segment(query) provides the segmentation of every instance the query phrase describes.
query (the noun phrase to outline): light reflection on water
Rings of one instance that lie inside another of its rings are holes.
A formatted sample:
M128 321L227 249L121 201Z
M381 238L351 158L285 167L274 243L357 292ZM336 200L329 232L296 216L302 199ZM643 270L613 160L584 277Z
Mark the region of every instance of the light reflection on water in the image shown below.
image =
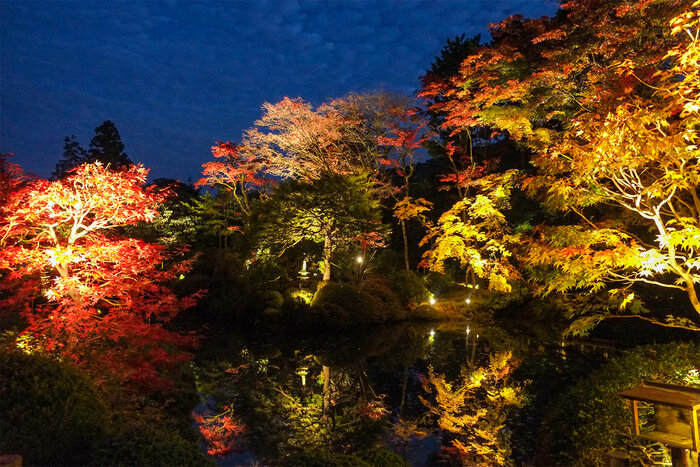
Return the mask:
M355 449L362 449L378 441L416 465L427 465L429 457L440 449L441 437L436 433L412 437L405 442L392 435L392 425L400 418L421 418L425 411L418 397L422 392L421 377L429 364L439 372L455 376L459 371L459 365L487 359L490 349L488 338L477 338L472 326L467 329L465 323L448 323L439 325L404 325L366 329L360 332L310 337L232 335L224 347L210 346L218 349L206 357L207 367L200 367L198 379L204 403L197 408L198 414L208 408L215 412L219 407L233 405L241 423L247 426L246 434L235 441L236 449L227 455L217 458L217 464L223 466L248 465L265 465L263 459L275 465L290 452L312 445L338 447L350 453ZM279 416L291 410L306 411L300 419L281 420ZM319 434L314 434L313 423L320 421L334 427ZM288 436L280 435L285 429L292 434Z
M206 406L214 412L224 406L232 407L238 422L245 427L245 434L233 440L234 451L217 459L217 465L225 466L284 465L285 457L313 446L353 454L378 443L401 455L413 465L429 465L441 448L442 436L426 416L426 409L418 397L426 395L422 385L428 366L449 379L457 378L462 366L487 366L490 353L506 350L523 353L543 348L528 338L513 338L497 328L484 329L473 323L450 322L437 324L405 324L364 329L351 333L305 336L240 334L227 336L223 342L210 343L198 371L198 383ZM413 436L396 428L400 419L416 422L426 436Z

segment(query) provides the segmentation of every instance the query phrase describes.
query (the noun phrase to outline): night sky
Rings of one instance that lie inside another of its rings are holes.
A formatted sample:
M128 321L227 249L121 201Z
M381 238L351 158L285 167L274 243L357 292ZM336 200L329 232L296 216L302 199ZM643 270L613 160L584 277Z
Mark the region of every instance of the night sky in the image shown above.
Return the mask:
M236 1L209 3L168 1L128 2L0 1L0 151L16 153L13 161L28 171L47 178L62 154L63 137L74 134L86 148L97 126L107 119L115 122L131 159L151 168L151 176L198 180L202 163L210 159L210 147L217 141L239 141L243 130L252 126L264 102L276 102L285 96L300 97L315 104L356 91L384 89L412 95L419 85L418 81L447 40L465 32L467 38L479 33L488 41L487 26L517 12L529 17L551 16L557 7L551 0L315 1Z

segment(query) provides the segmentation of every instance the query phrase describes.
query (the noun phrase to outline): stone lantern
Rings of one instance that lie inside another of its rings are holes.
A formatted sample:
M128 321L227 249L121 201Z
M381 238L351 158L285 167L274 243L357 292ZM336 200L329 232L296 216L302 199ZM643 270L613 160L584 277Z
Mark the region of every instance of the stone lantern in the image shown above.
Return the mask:
M698 421L698 413L700 409L700 388L694 388L670 384L644 381L642 385L621 392L620 396L632 401L635 433L639 437L664 444L671 448L673 467L680 466L698 466L698 452L700 448L700 435ZM640 404L644 407L651 407L651 415L640 421Z

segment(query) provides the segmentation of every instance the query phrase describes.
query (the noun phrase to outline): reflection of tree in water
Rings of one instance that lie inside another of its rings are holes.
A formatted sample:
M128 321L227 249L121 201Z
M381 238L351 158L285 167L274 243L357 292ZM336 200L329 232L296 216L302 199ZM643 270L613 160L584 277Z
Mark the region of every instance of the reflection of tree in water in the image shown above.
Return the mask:
M467 362L474 348L465 345L463 324L454 329L430 335L430 326L396 326L366 330L355 335L339 335L293 340L279 339L255 338L232 343L232 349L246 348L243 352L233 350L234 359L219 362L218 369L208 363L208 367L200 370L200 389L210 395L219 407L234 406L235 418L245 425L245 447L258 454L261 459L272 465L283 464L301 453L316 450L338 453L355 454L388 445L404 456L415 457L410 444L426 434L424 414L427 410L418 398L423 392L420 376L430 365L447 375L458 376L460 365L455 362ZM479 345L477 360L484 357Z

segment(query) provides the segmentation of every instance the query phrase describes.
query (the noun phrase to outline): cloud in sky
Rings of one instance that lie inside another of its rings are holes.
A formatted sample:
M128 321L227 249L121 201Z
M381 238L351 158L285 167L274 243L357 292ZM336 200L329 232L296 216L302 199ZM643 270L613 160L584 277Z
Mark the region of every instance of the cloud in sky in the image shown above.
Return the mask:
M211 2L116 2L0 1L0 151L16 153L16 161L27 170L47 176L61 156L62 137L73 134L86 146L96 127L108 118L116 122L130 157L153 169L152 177L198 178L201 164L210 158L209 149L216 140L239 140L242 132L259 117L263 102L299 96L315 104L350 92L383 88L411 95L418 86L418 79L439 53L447 38L464 33L469 37L479 33L487 40L487 25L517 12L534 18L555 13L555 4L548 0L474 0L290 1L286 0Z

